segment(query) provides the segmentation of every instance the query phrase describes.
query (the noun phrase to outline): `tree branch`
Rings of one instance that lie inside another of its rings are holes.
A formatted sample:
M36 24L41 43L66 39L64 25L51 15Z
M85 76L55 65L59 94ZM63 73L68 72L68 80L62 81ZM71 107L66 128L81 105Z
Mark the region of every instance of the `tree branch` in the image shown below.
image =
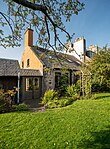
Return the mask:
M70 36L68 32L62 28L60 27L56 24L54 22L48 14L47 11L47 7L42 5L37 5L39 4L32 3L26 0L12 0L18 4L20 4L25 7L35 10L38 10L44 13L47 17L53 26L54 28L54 30L55 32L56 28L58 28L67 34L70 40Z
M38 10L43 12L47 10L46 6L40 5L33 3L32 3L27 0L12 0L18 4L20 4L25 7L35 10Z
M8 21L8 20L4 13L0 12L0 13L4 19L5 19L9 26L11 30L13 39L13 44L14 42L14 32L12 27L10 23L10 21Z

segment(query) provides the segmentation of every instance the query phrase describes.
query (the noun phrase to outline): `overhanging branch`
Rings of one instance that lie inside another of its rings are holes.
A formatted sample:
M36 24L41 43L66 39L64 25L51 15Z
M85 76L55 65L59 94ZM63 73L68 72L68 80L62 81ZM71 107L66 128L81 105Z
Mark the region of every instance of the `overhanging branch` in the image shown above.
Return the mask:
M20 4L25 7L29 8L33 10L37 10L43 12L45 15L49 20L53 26L55 31L56 29L54 28L59 28L60 29L68 35L68 36L70 40L70 36L68 32L62 28L60 27L56 24L54 22L48 14L47 11L47 7L43 5L39 5L34 3L32 3L26 0L12 0L18 4Z
M22 5L23 6L34 10L38 10L43 12L46 11L47 8L45 6L36 4L34 3L32 3L27 0L12 0L18 4Z

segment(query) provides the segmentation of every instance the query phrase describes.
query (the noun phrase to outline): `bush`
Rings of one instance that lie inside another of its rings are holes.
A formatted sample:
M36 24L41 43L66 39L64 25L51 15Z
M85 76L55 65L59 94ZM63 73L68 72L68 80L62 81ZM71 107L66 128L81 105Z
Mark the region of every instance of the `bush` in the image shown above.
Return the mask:
M107 86L107 84L101 84L101 85L97 83L93 83L92 86L92 92L105 92L103 91L107 92L110 91L110 87Z
M46 103L50 102L54 100L57 100L58 98L58 93L56 91L52 90L47 90L45 93L43 98L42 101L43 104L48 104Z
M22 104L16 105L15 105L12 107L16 110L14 111L28 111L29 109L27 105L23 103Z
M67 95L66 94L66 89L68 82L67 84L68 80L68 76L65 72L61 77L60 80L59 84L60 82L60 86L58 88L58 92L60 97L63 96Z
M73 93L71 97L63 97L61 98L60 96L60 100L58 94L56 91L52 90L47 90L49 91L46 91L42 100L42 104L46 105L48 109L49 108L53 108L64 107L73 103L73 101L77 100L78 98L79 100L79 96L74 94Z
M80 88L79 84L74 85L76 84L72 85L69 85L66 90L68 96L71 97L72 97L79 94Z
M3 113L11 111L12 108L11 103L9 98L6 98L4 94L0 95L0 113Z
M72 100L70 99L65 98L60 100L59 101L59 107L64 107L71 104L72 102Z
M64 107L69 105L73 103L77 98L77 96L73 97L75 98L62 97L62 98L58 100L54 100L47 103L47 107L49 108L53 108Z
M59 100L55 100L48 102L47 107L51 109L51 108L55 108L59 107Z

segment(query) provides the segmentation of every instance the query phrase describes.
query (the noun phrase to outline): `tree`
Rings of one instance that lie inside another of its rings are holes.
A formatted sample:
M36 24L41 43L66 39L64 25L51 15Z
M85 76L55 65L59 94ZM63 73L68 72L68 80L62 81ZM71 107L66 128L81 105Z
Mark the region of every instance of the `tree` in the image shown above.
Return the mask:
M63 32L67 38L67 41L71 40L72 36L66 30L65 26L63 22L66 21L70 21L72 15L75 14L77 15L84 7L84 4L82 3L78 0L51 0L3 0L7 7L7 12L5 13L0 11L0 25L2 26L0 29L0 46L6 47L8 46L12 46L12 47L16 46L20 46L20 42L22 38L22 34L21 32L22 30L26 30L27 27L31 25L36 31L38 35L38 44L42 45L43 46L49 46L55 50L55 49L59 50L63 48L61 47L65 44L60 40L59 33ZM8 36L6 35L4 30L5 26L9 26L11 31L11 32ZM53 36L53 39L50 37Z
M91 62L87 65L86 66L86 70L89 70L91 72L92 76L92 90L95 91L109 91L110 89L110 49L108 49L108 50L104 48L105 49L101 50L96 54L94 56Z

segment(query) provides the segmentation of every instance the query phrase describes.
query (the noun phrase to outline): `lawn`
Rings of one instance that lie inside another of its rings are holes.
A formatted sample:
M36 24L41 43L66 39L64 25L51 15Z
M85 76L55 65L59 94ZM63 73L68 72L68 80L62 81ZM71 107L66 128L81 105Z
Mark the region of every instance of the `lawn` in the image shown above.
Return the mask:
M16 112L4 114L0 114L0 148L3 149L110 149L110 94L105 93L103 94L99 94L95 96L95 100L79 100L75 102L70 106L63 108L48 110L45 112Z

